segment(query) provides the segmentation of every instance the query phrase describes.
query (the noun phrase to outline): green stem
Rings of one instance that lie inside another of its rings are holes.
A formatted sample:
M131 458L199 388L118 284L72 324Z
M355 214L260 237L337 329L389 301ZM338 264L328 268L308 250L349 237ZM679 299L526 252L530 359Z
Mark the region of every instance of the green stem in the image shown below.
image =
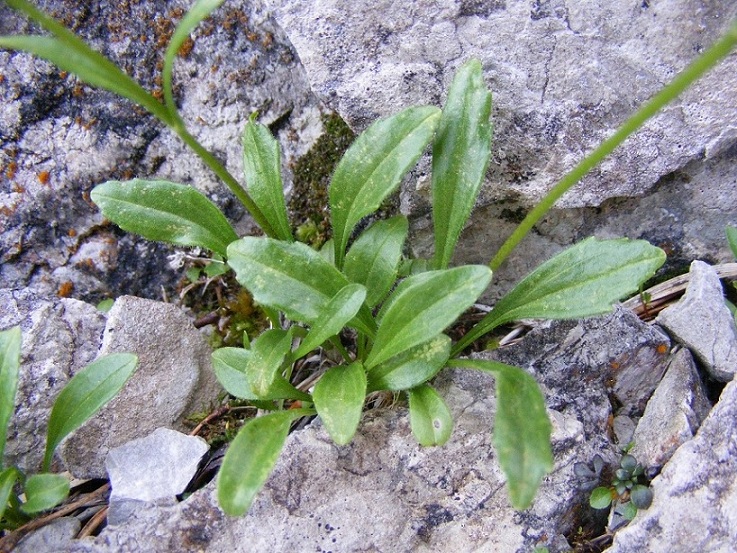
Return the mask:
M337 336L332 336L329 340L332 345L336 348L346 362L350 364L353 360L349 352L345 348L342 344Z
M682 92L730 53L737 42L737 22L735 20L725 36L718 41L680 73L666 86L618 128L616 132L584 159L557 183L539 203L532 209L499 250L489 264L491 270L496 270L531 229L547 212L559 198L633 133L639 129L645 122L656 114L666 105L678 97Z
M170 126L177 134L205 163L228 187L249 212L255 221L267 236L274 237L277 235L268 220L261 211L246 191L240 184L217 159L211 152L204 147L189 133L184 125L180 124Z

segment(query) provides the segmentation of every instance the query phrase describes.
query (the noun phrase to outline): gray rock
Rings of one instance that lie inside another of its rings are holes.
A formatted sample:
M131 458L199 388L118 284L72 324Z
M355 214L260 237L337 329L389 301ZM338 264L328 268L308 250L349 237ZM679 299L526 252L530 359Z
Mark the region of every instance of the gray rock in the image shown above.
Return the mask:
M182 272L166 266L172 248L127 235L105 221L87 195L93 186L110 179L157 178L192 184L206 192L244 234L253 225L233 196L182 142L153 118L127 101L79 83L73 76L62 76L52 65L26 55L0 50L0 264L0 281L3 287L30 287L49 296L63 289L77 298L91 301L128 294L160 299L162 286L171 295ZM259 111L259 121L272 125L283 147L288 188L290 163L307 150L322 130L322 108L310 92L300 63L280 28L254 2L228 2L192 33L193 46L188 55L177 59L174 70L175 95L190 132L221 159L236 178L242 179L241 133L251 112ZM151 91L160 90L160 63L174 24L193 3L189 0L155 0L80 7L60 0L41 0L35 4L55 15L116 62ZM0 34L39 31L4 3L0 3Z
M68 380L97 356L105 323L105 316L91 305L72 299L45 299L28 290L0 289L0 331L20 324L22 333L21 366L15 404L15 412L10 423L4 461L5 466L16 465L23 470L34 472L40 470L44 452L48 418L55 399Z
M548 389L547 397L551 408L565 412L573 411L584 424L587 434L604 436L608 431L607 417L611 414L610 393L621 406L617 415L641 415L651 395L660 381L668 363L669 338L656 327L644 323L632 313L619 307L612 314L576 322L571 321L543 323L530 332L520 344L490 352L492 357L506 363L530 368L544 387Z
M689 351L681 348L672 358L665 375L650 399L633 437L635 445L631 452L644 467L662 467L678 447L692 438L711 409L710 403Z
M137 510L141 502L152 502L163 499L173 500L175 496L182 493L194 475L201 459L209 448L205 441L195 436L190 436L165 428L159 428L146 437L131 441L110 451L105 462L105 467L111 482L110 509L108 516L108 524L119 524L121 520L130 516L126 504L132 500Z
M663 310L656 321L680 342L691 350L709 374L719 381L728 382L737 374L737 328L733 317L724 302L723 292L719 278L713 268L701 261L694 261L691 266L689 285L683 298L675 305Z
M63 517L47 524L25 537L13 550L16 553L50 553L55 551L59 551L71 546L76 535L82 526L78 519L71 517Z
M530 207L555 182L726 29L737 14L737 3L712 3L707 7L697 0L613 4L605 0L576 5L557 0L530 3L453 0L406 5L385 1L305 1L266 0L297 50L315 92L358 130L376 119L417 103L440 105L457 66L473 56L483 61L486 80L494 95L492 160L477 210L462 237L457 258L459 262L487 262ZM494 277L499 291L507 289L538 262L585 235L644 237L671 250L671 263L678 267L698 256L725 260L730 256L723 237L723 226L737 217L735 127L737 119L737 61L732 56L648 124L558 202L558 209L550 213ZM429 168L424 164L402 189L402 210L411 216L413 253L426 256L433 252L427 181Z
M65 441L61 448L61 455L68 469L77 477L105 477L104 460L111 449L148 434L162 426L184 430L183 421L190 414L211 408L221 390L210 367L210 348L201 334L193 327L189 318L177 306L127 296L117 299L109 313L100 353L131 352L139 355L139 365L134 375L117 396L94 417Z
M510 508L491 441L495 403L493 377L472 371L443 371L436 381L457 422L451 440L442 448L420 448L412 437L405 409L367 412L352 444L336 447L318 422L290 436L275 470L246 517L229 519L217 507L213 482L177 506L140 505L123 524L106 528L96 539L77 542L71 551L119 551L134 547L157 551L202 550L210 552L249 550L288 551L298 550L351 551L527 551L544 544L554 553L571 549L564 535L578 531L587 502L586 492L580 491L572 466L577 462L590 462L597 453L613 464L617 452L605 434L612 409L607 397L611 358L637 360L640 372L661 374L667 359L656 351L668 338L620 309L612 316L579 324L557 322L528 334L520 344L493 353L495 358L520 364L534 373L543 386L553 427L554 471L545 478L532 508L522 513ZM582 326L591 332L591 339L577 327Z
M164 497L175 496L182 493L196 471L198 463L209 448L204 440L195 436L190 436L165 428L159 428L146 437L131 441L110 451L104 463L112 486L111 499L135 499L143 501L150 501Z
M636 425L632 418L625 415L619 415L614 417L612 427L616 443L621 447L628 445L632 440L636 427Z
M732 381L724 389L720 399L702 425L695 437L678 448L661 473L651 484L654 495L653 505L648 510L640 510L630 525L617 533L607 553L633 553L637 552L662 553L678 551L707 551L713 553L731 553L737 541L737 488L735 484L737 477L737 426L733 423L737 417L737 381Z

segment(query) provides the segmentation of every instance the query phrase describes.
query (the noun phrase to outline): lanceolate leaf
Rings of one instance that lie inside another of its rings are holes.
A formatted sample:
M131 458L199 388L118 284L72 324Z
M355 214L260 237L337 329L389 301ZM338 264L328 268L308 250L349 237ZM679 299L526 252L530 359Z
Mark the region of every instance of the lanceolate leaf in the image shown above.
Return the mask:
M454 347L453 356L467 345L503 323L526 318L557 319L582 318L609 312L616 301L629 294L636 292L641 284L653 275L665 260L665 252L643 240L630 240L626 239L604 240L589 238L567 249L541 265L498 302L490 313L486 316Z
M114 92L139 104L161 120L171 126L174 122L170 114L163 105L106 57L92 49L72 32L25 0L4 0L9 6L24 13L56 37L38 36L0 36L0 47L25 51L51 62L59 68L75 75L89 84Z
M451 362L452 366L467 367L492 373L496 380L497 409L494 426L494 442L502 469L507 477L510 500L515 508L521 510L529 507L544 475L552 470L553 462L550 439L551 425L547 415L544 398L534 378L520 368L493 361L461 359Z
M421 445L426 446L443 445L451 436L453 425L453 420L450 411L442 398L429 384L424 384L408 391L409 399L410 422L413 434Z
M244 367L244 371L252 389L259 399L266 399L273 384L279 375L282 364L291 347L292 336L290 332L280 329L272 329L264 332L255 340L251 344L251 349L247 351L248 355L248 361Z
M247 124L243 135L244 171L248 190L253 200L272 225L277 238L288 241L293 241L291 230L288 218L281 176L280 147L267 128L251 120Z
M282 377L277 375L269 388L268 393L263 396L257 395L252 389L246 369L246 365L252 361L252 351L239 348L220 348L212 353L213 369L218 380L225 390L232 395L241 399L256 400L295 399L311 402L311 396L298 390Z
M441 332L472 304L485 289L491 280L491 271L485 266L468 265L451 269L423 273L405 279L397 288L387 301L380 314L381 318L374 345L366 361L366 365L369 369L414 346L422 343Z
M429 341L413 347L371 369L368 375L368 391L385 390L406 390L420 385L429 380L443 368L450 355L451 339L442 333Z
M305 244L296 242L292 243L266 238L245 237L231 244L228 249L229 265L235 270L238 281L249 289L255 300L264 305L283 311L290 319L311 324L317 320L330 300L343 288L349 284L348 280L330 263L317 252ZM360 330L373 334L375 325L368 309L362 309L356 319L361 326Z
M726 233L729 245L733 255L737 260L737 227L727 226L726 229Z
M47 441L43 465L44 472L49 469L55 449L63 438L78 428L101 409L109 401L116 395L135 371L138 360L137 356L129 353L113 353L98 359L77 373L64 387L55 401L50 416L47 433Z
M366 297L366 289L359 284L351 284L342 289L328 302L320 316L315 322L307 335L293 355L296 360L319 346L329 338L339 333L343 328L358 312Z
M202 194L191 186L164 181L151 181L135 179L127 182L109 181L97 186L91 191L91 198L101 210L105 216L124 230L138 234L150 240L166 242L186 246L199 246L225 256L228 244L239 238L218 208Z
M335 249L336 265L342 267L347 242L354 227L363 217L377 210L383 200L397 188L403 176L417 161L432 137L440 115L440 110L431 106L410 107L396 115L376 122L359 136L340 161L331 182L329 194Z
M70 489L70 484L69 480L66 476L55 474L45 473L30 476L25 483L24 489L27 500L21 507L22 511L28 514L31 514L50 509L62 502L68 496Z
M15 399L17 388L20 363L21 339L21 328L17 326L0 332L0 467L2 467L4 451L6 443L8 426L15 407Z
M364 369L360 362L355 362L350 365L333 367L324 374L315 386L312 396L317 411L333 441L339 445L344 445L350 442L359 424L366 393L366 377Z
M492 126L489 120L491 109L491 95L484 84L481 62L472 59L459 68L449 91L447 100L443 110L433 147L432 186L435 247L435 267L439 269L446 268L450 261L458 239L475 203L489 161L492 132Z
M15 484L20 477L21 476L18 470L14 467L10 467L0 472L0 521L2 520ZM1 523L0 528L2 528Z
M368 307L374 307L381 302L390 290L396 279L399 262L401 258L403 245L408 231L408 223L405 216L397 216L389 219L375 222L370 228L363 232L351 247L345 259L344 273L351 281L362 284L368 289L367 301Z
M276 462L285 442L292 420L315 413L311 410L301 409L275 412L252 420L245 424L228 448L217 478L218 501L222 509L230 516L241 516L248 511L256 495L264 485Z

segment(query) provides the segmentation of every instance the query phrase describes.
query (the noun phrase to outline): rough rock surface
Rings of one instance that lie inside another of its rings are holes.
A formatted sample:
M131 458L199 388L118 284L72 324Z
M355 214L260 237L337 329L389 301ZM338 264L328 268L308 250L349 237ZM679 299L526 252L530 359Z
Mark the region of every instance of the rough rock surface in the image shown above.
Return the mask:
M162 426L184 429L183 421L186 416L209 408L222 390L216 381L210 365L210 348L203 337L192 325L188 317L176 306L124 295L116 301L109 313L100 351L100 355L117 352L130 352L138 355L139 362L137 370L118 395L109 402L101 411L67 439L61 447L61 455L69 471L77 477L105 477L104 460L110 450L131 440L143 437Z
M709 413L712 407L706 395L706 391L694 363L690 351L682 349L672 357L665 375L650 399L643 415L633 436L634 446L630 453L645 467L662 467L678 447L692 438L704 419Z
M20 324L22 335L21 367L15 403L15 412L10 423L4 462L5 466L16 465L24 470L39 471L44 453L47 422L54 400L68 380L81 369L94 360L97 355L105 323L105 316L91 305L72 299L49 300L38 296L29 290L19 290L0 289L0 331Z
M16 553L43 553L55 551L71 546L74 538L80 529L80 523L77 519L69 517L63 517L58 520L53 521L25 538L18 545L13 551Z
M695 437L680 447L651 485L654 495L653 505L648 509L640 512L629 526L617 533L612 546L606 553L633 553L637 552L662 553L677 551L701 551L713 553L728 553L733 551L737 540L737 425L733 424L737 416L737 381L731 381L724 390L719 401L704 422Z
M440 105L456 67L473 56L483 61L486 80L494 95L492 160L477 211L461 240L458 261L487 262L531 205L549 187L724 31L737 14L737 4L679 0L627 3L598 0L584 4L553 0L525 2L446 0L408 4L385 1L312 0L301 2L266 0L297 50L315 92L358 130L375 119L416 103ZM494 279L504 289L532 269L532 263L589 234L645 237L672 250L671 263L680 267L695 257L725 260L729 255L723 235L724 225L737 217L735 128L737 121L737 58L732 56L630 139L558 203L563 208L552 212ZM403 210L412 216L413 251L420 256L432 253L426 166L403 189Z
M533 371L544 389L553 426L555 469L544 481L531 510L519 513L510 508L491 441L495 403L493 378L486 374L457 370L443 372L435 383L454 414L456 425L451 441L442 448L421 448L414 442L405 409L368 412L352 444L342 447L334 446L320 423L292 434L271 478L246 517L228 520L217 507L213 483L180 504L165 506L143 505L122 524L109 526L98 538L77 542L70 551L115 551L136 548L163 551L198 549L214 552L253 549L275 551L309 550L332 551L527 551L544 544L554 553L570 550L565 534L588 522L587 494L579 490L573 467L574 462L590 462L597 453L613 464L617 451L607 437L607 424L612 412L607 385L614 371L609 362L621 356L638 360L641 373L661 372L667 356L657 353L657 345L668 341L660 332L653 331L626 312L620 311L598 322L601 333L596 335L593 321L581 323L595 334L587 341L571 323L556 323L530 333L519 345L510 347L503 360L514 360ZM604 334L605 327L617 328L617 332ZM642 353L652 348L652 356ZM550 334L545 345L542 336Z
M127 294L159 299L163 286L170 294L181 273L166 266L171 248L133 237L106 223L88 197L92 186L110 179L157 178L192 184L206 191L243 233L252 226L236 199L175 136L144 111L110 93L88 87L45 62L24 54L0 50L0 281L3 287L30 287L44 295L60 294L90 301ZM285 170L296 156L302 155L321 131L321 107L310 92L300 63L280 28L252 2L232 1L215 11L212 18L194 30L188 55L177 59L174 69L175 94L191 133L220 158L236 178L242 179L241 136L247 117L257 109L260 121L271 125L285 151ZM65 0L44 0L34 3L55 15L120 65L150 91L161 91L160 64L175 23L192 4L189 0L79 4ZM0 6L0 34L38 31L3 2Z
M656 321L686 347L690 348L710 375L721 382L729 382L737 373L737 327L734 318L725 304L720 280L716 272L712 267L701 261L694 261L691 266L690 279L685 295L677 304L662 311Z

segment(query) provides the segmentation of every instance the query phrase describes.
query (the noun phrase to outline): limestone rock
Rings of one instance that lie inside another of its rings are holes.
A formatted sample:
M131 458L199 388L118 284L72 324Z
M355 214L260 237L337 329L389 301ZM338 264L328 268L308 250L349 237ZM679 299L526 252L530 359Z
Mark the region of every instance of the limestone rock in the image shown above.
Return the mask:
M637 552L662 553L677 551L707 551L715 553L727 553L733 551L737 538L737 486L737 426L733 423L737 417L737 381L732 381L724 389L719 400L693 439L678 448L661 473L650 485L655 495L650 509L639 511L635 519L625 528L617 533L607 553L633 553Z
M71 547L74 538L81 528L81 524L76 518L70 517L64 517L53 521L25 537L13 550L16 553L43 553L62 550L67 547Z
M160 299L162 286L171 294L182 273L166 265L172 248L126 234L106 222L88 197L92 186L108 180L123 180L135 177L164 179L197 186L224 210L242 234L253 226L236 199L174 134L133 103L80 83L72 75L62 75L53 65L27 55L0 50L0 281L3 287L30 287L48 296L63 291L88 302L127 294ZM254 2L227 2L192 33L191 49L174 64L175 97L189 130L224 163L237 179L242 179L241 133L251 112L259 111L259 121L271 125L283 146L288 188L290 163L305 152L322 130L320 105L310 92L297 57L280 28ZM55 15L140 82L148 91L161 92L160 70L166 44L176 24L193 3L189 0L162 0L86 5L55 0L41 0L35 4ZM0 5L0 35L39 31L3 1Z
M4 462L5 466L16 465L23 470L34 472L40 470L44 453L47 422L54 400L71 377L96 358L105 324L105 316L91 305L72 299L48 299L41 297L29 290L0 289L0 329L4 330L20 324L22 335L21 364L17 394L15 400L15 412L10 423Z
M676 0L662 2L614 3L604 0L576 4L559 0L524 2L450 0L408 4L388 1L311 0L300 2L265 0L293 43L316 94L360 131L374 120L414 104L441 105L455 69L469 58L480 58L493 98L494 141L490 166L477 208L459 243L457 261L487 263L532 204L582 158L728 28L737 14L737 4ZM737 61L732 55L628 141L568 193L494 277L499 290L507 289L543 260L585 235L643 237L669 249L671 266L678 267L698 256L726 260L730 256L723 237L724 225L737 218L735 126L737 119ZM428 164L423 164L402 189L402 210L411 217L411 247L414 255L432 255L431 219L429 215Z
M724 303L723 292L719 278L713 268L701 261L694 261L691 266L689 285L683 298L675 305L663 310L657 318L657 322L671 333L678 341L691 350L711 376L722 382L729 382L737 372L737 326L732 315Z
M650 399L633 437L635 445L631 453L644 467L662 467L679 446L691 439L711 408L705 389L688 350L682 349L671 360L665 375Z
M104 460L110 450L131 440L145 436L161 426L183 429L182 420L192 413L208 409L221 391L210 366L210 348L203 337L192 325L188 317L177 306L127 296L117 299L109 313L100 353L127 352L136 353L139 357L139 365L133 376L117 396L94 417L63 443L61 450L62 458L70 471L77 477L105 477Z

